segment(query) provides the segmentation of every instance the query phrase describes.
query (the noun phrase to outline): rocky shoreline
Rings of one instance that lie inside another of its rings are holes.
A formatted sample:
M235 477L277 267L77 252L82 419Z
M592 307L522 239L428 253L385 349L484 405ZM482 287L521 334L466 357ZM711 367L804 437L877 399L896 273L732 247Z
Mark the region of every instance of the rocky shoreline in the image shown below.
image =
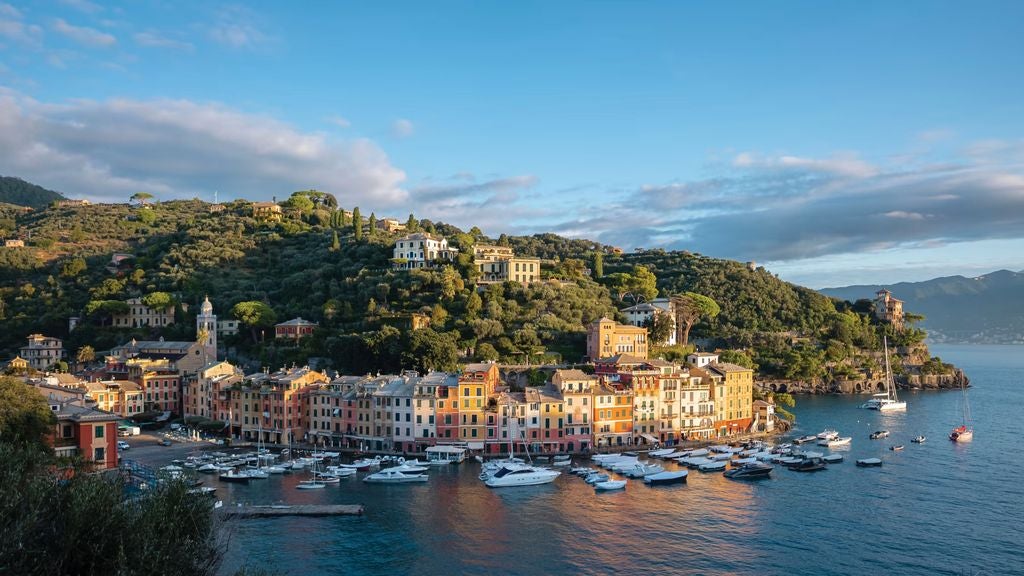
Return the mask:
M757 381L757 385L764 391L797 394L871 394L885 391L884 377L878 378L851 380L838 379L834 380L820 379L805 381L778 379L765 379ZM970 380L961 369L955 369L952 373L936 375L928 374L909 374L895 377L897 389L928 390L958 389L962 386L970 387Z

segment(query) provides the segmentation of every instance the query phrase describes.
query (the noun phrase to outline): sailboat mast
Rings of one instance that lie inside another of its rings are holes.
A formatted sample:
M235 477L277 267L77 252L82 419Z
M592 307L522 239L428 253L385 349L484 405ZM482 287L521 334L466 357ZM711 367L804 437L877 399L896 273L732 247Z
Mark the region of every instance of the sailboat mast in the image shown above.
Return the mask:
M887 344L887 336L883 336L885 360L886 376L886 389L889 399L893 401L897 401L894 380L891 370L890 361Z

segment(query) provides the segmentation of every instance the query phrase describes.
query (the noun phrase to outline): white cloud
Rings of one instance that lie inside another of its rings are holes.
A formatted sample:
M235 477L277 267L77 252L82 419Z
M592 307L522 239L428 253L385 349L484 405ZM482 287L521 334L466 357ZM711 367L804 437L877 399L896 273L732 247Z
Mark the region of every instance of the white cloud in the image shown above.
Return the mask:
M917 212L909 212L901 210L895 210L882 214L889 218L905 220L923 220L929 217L931 215L924 214Z
M144 47L161 48L165 48L191 52L194 48L193 44L186 42L166 37L155 31L146 31L137 33L132 36L137 44Z
M117 43L116 37L110 34L91 28L72 25L61 19L56 19L53 25L53 29L57 32L76 42L84 45L100 47L107 47L112 46Z
M876 168L860 159L856 155L847 153L835 155L829 158L812 158L789 155L773 156L762 156L747 151L734 156L733 165L740 168L753 168L783 170L810 170L843 176L854 177L867 177L878 173Z
M186 100L84 100L58 104L38 102L10 90L0 90L0 173L18 176L72 195L100 200L120 201L141 188L164 198L188 198L219 189L223 197L269 198L312 187L332 192L343 202L385 207L401 204L409 197L401 185L406 176L375 143L364 139L337 141L320 134L303 132L276 119L246 113L218 104L198 103Z
M402 139L407 138L413 135L415 131L415 126L411 120L400 118L393 121L391 129L393 137Z

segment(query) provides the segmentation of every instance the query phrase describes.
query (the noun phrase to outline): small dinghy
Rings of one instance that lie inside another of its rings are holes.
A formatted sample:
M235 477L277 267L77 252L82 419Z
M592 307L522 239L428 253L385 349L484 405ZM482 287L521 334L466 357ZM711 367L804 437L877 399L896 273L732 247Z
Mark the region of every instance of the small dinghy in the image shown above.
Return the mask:
M843 462L844 458L842 454L830 454L821 458L822 460L829 464L833 464Z
M668 485L672 484L685 483L688 475L686 470L680 471L666 471L646 476L643 478L643 482L652 486L659 485Z
M705 463L698 466L698 469L702 472L714 472L721 471L725 470L726 466L726 461L712 461L714 462Z
M925 442L926 441L926 437L924 435L920 435L911 440L913 442L911 443L916 443L920 444Z
M595 490L600 491L607 491L625 489L627 482L626 480L620 480L614 481L610 480L608 481L598 482L594 484Z
M586 484L595 485L601 482L605 482L610 480L609 474L599 473L588 475L585 480Z
M892 445L894 446L890 446L890 450L893 451L900 451L904 449L904 445Z

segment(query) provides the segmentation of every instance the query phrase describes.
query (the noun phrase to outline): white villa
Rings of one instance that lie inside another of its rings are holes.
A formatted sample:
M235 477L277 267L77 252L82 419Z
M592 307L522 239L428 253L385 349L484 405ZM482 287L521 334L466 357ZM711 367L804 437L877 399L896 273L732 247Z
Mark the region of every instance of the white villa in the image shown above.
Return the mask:
M432 267L436 261L453 261L458 253L458 249L450 248L446 239L440 236L424 232L417 232L398 239L395 245L392 262L395 269L411 269Z

